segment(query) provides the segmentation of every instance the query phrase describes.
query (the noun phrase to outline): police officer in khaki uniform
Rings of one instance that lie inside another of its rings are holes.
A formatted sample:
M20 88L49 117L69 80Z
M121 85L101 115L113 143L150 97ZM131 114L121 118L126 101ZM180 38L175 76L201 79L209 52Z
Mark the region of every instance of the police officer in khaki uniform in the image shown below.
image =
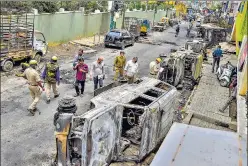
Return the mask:
M32 104L29 106L28 111L33 115L34 115L36 110L37 110L36 106L40 98L42 91L41 92L40 87L43 91L45 90L42 85L41 79L37 71L36 72L37 62L36 60L31 60L29 63L30 67L25 70L23 74L24 78L26 78L28 81L30 93L33 100Z
M114 66L113 70L115 71L114 80L114 81L118 81L117 80L120 75L121 80L123 78L124 68L126 64L126 60L125 53L124 51L120 51L120 55L118 57L117 55L114 61Z
M57 63L57 57L55 56L54 55L51 59L51 61L47 63L44 70L42 74L42 78L44 79L46 84L46 88L47 104L51 103L50 102L50 94L51 88L53 89L54 97L55 98L59 97L59 94L57 89L56 82L59 86L60 82L60 74L59 67Z

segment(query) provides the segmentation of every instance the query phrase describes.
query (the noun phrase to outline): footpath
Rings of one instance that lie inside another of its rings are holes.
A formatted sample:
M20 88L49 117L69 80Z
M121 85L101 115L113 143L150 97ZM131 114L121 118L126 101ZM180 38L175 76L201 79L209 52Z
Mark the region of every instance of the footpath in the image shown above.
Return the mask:
M195 89L190 100L188 105L184 108L187 115L184 121L189 124L201 127L210 128L221 130L230 131L237 131L241 128L246 128L247 118L245 124L244 120L246 118L233 118L232 112L229 112L229 108L231 104L223 113L218 110L223 107L227 101L229 97L229 88L220 86L219 82L215 73L212 73L212 66L213 58L209 56L208 62L203 64L202 72L202 76L198 86ZM229 60L232 64L236 66L237 62L237 56L229 54L224 54L224 56L221 60L220 65L227 63ZM245 112L241 115L245 116ZM242 133L237 134L242 135L245 137ZM244 121L240 122L240 120L241 119Z

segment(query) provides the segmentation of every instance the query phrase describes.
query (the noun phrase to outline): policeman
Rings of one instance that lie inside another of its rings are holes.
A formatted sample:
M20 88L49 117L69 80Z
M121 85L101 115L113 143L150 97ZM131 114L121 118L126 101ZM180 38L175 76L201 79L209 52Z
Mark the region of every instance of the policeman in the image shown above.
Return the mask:
M157 74L158 74L160 68L160 64L162 60L160 59L162 58L156 58L156 61L152 61L149 66L150 68L150 74L151 78L157 78Z
M59 97L59 94L57 89L56 82L59 86L60 82L60 74L59 67L57 63L57 58L58 57L54 56L50 59L52 60L46 64L45 67L45 68L42 74L42 78L44 79L46 84L46 88L47 104L51 103L50 102L50 95L51 87L52 87L54 95L54 99L55 98Z
M115 60L114 61L114 67L113 69L115 72L114 80L115 82L120 75L120 78L123 78L124 68L126 64L126 60L125 53L124 51L120 51L120 55L116 56Z
M28 81L30 93L33 100L32 104L29 106L28 111L34 116L36 110L37 110L36 106L39 100L40 100L41 92L40 87L43 91L45 90L41 83L42 83L39 75L37 71L36 72L37 62L36 60L31 60L29 63L30 67L25 70L23 74L23 77L27 79Z

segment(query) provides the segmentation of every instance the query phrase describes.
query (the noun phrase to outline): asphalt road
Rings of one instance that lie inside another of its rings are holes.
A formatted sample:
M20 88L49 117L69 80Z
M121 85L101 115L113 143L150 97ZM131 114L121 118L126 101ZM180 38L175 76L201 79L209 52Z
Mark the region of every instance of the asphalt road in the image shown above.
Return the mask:
M42 98L38 105L41 112L41 114L36 113L35 117L27 116L27 109L31 101L31 98L27 86L26 81L22 78L11 77L1 81L1 166L35 166L48 165L49 161L55 153L55 145L53 119L53 116L56 111L58 100L67 95L72 96L75 92L73 85L69 83L73 81L74 73L72 70L72 59L60 62L61 69L63 73L62 76L62 82L59 87L60 97L57 99L52 99L49 105L45 103L46 100L45 93L42 94ZM129 47L125 49L127 60L132 59L132 57L137 56L139 65L139 76L147 76L149 72L149 63L162 53L169 53L171 48L177 48L184 45L186 41L186 26L188 25L182 23L180 32L178 37L175 37L175 29L171 28L163 32L158 32L151 34L151 38L164 43L173 42L179 46L169 44L155 45L136 43L133 47ZM114 57L119 54L119 50L108 48L99 52L94 56L86 56L85 64L91 64L99 56L103 56L105 64L109 67L110 71L108 76L105 80L105 84L110 83L113 76L112 68ZM93 83L88 80L85 89L85 93L83 97L78 97L76 101L78 108L77 114L81 114L87 111L89 107L89 101L93 95Z

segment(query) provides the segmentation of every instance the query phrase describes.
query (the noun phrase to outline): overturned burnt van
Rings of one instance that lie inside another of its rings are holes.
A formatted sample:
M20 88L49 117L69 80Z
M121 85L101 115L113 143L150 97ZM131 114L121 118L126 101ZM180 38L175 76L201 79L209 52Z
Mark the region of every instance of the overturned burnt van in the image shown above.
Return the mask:
M158 79L162 81L166 82L174 86L179 86L177 85L181 84L187 89L191 90L195 87L193 86L198 82L201 75L202 64L203 60L203 56L199 53L197 53L192 50L187 50L183 49L177 51L170 54L170 56L166 57L163 61L161 65L161 68L158 75Z
M143 77L139 83L135 84L123 84L107 90L94 97L91 101L94 108L82 115L78 116L73 115L74 112L70 113L63 113L55 119L57 153L54 165L58 165L65 166L69 165L82 166L103 166L108 165L112 162L117 161L133 161L140 162L150 153L157 148L165 137L173 122L173 118L175 107L174 107L178 94L176 88L164 82L151 78ZM72 120L68 123L68 119Z

